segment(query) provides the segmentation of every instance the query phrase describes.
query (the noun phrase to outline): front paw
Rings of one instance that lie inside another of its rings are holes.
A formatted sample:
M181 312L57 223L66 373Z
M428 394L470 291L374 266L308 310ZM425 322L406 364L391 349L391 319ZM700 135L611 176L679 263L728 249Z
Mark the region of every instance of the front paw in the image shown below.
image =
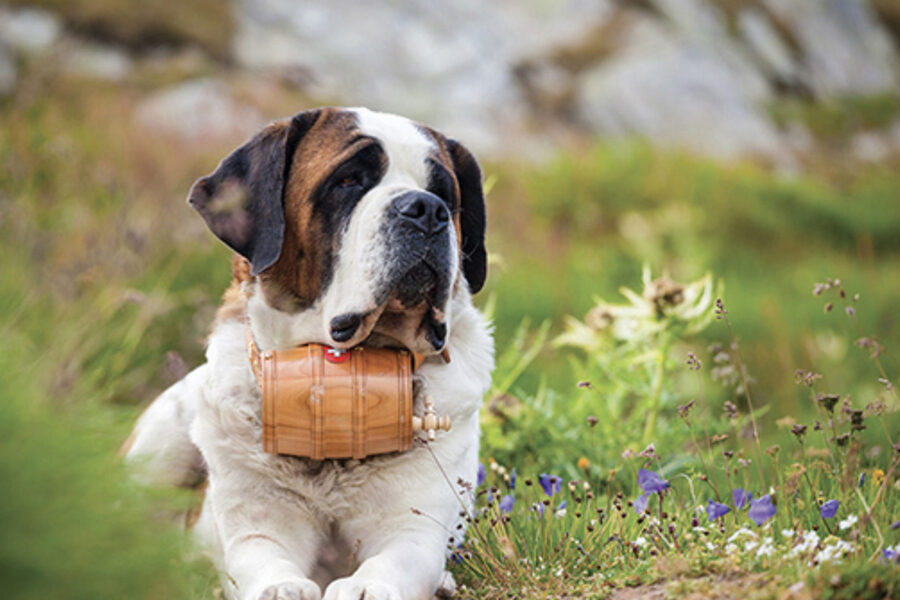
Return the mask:
M284 582L266 587L257 597L256 600L321 600L321 591L317 584L310 580L297 580Z
M324 600L402 600L399 590L392 585L379 581L365 580L352 577L348 577L333 581L326 590Z

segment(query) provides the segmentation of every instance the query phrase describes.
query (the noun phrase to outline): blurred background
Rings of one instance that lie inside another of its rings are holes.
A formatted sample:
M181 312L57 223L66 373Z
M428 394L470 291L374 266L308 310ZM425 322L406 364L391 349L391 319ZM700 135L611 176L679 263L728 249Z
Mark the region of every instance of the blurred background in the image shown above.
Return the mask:
M575 461L590 450L589 478L613 469L626 441L608 445L571 427L571 415L595 414L604 407L603 371L582 351L552 345L569 315L581 319L599 300L619 301L622 285L641 292L641 268L686 283L710 273L724 299L767 436L786 418L802 419L811 409L806 389L793 383L796 368L823 372L827 388L864 404L876 400L897 374L900 260L900 4L895 0L532 0L356 3L345 0L8 0L0 3L0 465L0 586L14 598L213 597L216 585L206 566L182 561L185 542L167 522L192 499L133 488L122 474L115 452L143 405L202 360L203 338L230 275L229 256L183 201L193 180L211 171L224 155L267 121L322 104L361 105L411 116L465 143L481 159L489 192L489 283L477 301L493 316L501 366L485 414L484 455L533 472L550 469L576 477ZM680 365L689 350L711 365L728 333L719 323L678 339L666 359ZM676 376L660 399L663 422L697 390ZM812 296L813 284L839 277L853 306ZM884 344L886 374L874 368L861 336ZM721 403L730 393L712 384L705 394ZM575 385L590 375L598 394Z

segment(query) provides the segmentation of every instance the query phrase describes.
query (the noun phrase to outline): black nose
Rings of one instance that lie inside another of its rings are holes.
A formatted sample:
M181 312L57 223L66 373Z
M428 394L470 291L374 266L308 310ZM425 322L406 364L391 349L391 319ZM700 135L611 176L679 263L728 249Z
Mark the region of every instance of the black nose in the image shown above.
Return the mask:
M420 191L411 191L403 194L393 201L392 206L400 219L419 229L429 236L442 231L450 221L450 213L444 201L434 194Z

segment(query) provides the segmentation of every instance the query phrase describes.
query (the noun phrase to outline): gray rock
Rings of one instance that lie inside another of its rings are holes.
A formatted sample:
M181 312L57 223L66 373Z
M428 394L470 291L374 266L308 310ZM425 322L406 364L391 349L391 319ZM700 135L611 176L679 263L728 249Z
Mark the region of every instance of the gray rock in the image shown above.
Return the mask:
M61 22L57 16L47 11L29 8L17 10L0 8L0 39L9 47L19 52L32 53L39 53L47 50L59 39L62 29Z
M350 0L323 0L299 4L291 0L240 0L237 5L238 29L234 48L238 63L254 69L287 70L302 68L314 80L310 91L321 97L340 98L342 102L402 113L428 123L482 151L499 152L508 144L507 132L520 129L528 114L513 73L514 66L525 57L537 55L578 34L609 10L611 0L566 0L554 3L537 0L483 2L479 0L439 3L428 0L398 0L388 3L361 3Z
M62 54L62 63L67 72L81 76L111 81L120 81L127 77L133 68L133 60L127 53L117 47L82 41L73 41Z
M875 132L867 131L855 134L850 141L850 147L851 153L855 158L861 162L870 163L879 163L884 161L891 155L891 146L888 137Z
M750 7L739 12L737 19L737 29L766 74L775 79L790 86L795 86L801 83L801 77L799 68L787 44L782 38L764 12L756 7Z
M186 82L160 91L150 96L137 107L136 120L149 132L171 136L187 142L221 141L248 136L264 124L264 120L255 109L237 102L224 82L214 79L200 79Z
M895 120L887 129L887 135L893 151L896 155L900 156L900 120Z
M743 55L719 41L711 41L700 36L682 33L675 28L646 17L637 21L625 39L624 45L614 56L583 75L577 98L580 115L589 126L600 133L615 136L637 135L663 147L680 148L726 160L750 156L761 156L783 161L790 160L780 142L780 135L760 105L772 95L767 82Z
M802 67L805 78L814 92L819 96L862 95L880 93L898 89L897 57L889 36L875 18L868 4L863 0L764 0L768 9L789 28L802 52Z
M439 3L434 0L395 0L385 3L362 3L351 0L234 0L238 27L233 48L237 63L257 72L275 72L303 87L314 97L406 114L447 132L487 155L518 154L541 155L557 136L592 134L644 137L654 143L729 160L760 156L786 167L809 146L808 133L798 127L782 132L767 111L776 94L799 89L823 96L876 93L898 88L897 54L865 0L758 0L729 6L709 0L646 0L626 3L613 0L461 0Z
M17 69L15 61L10 52L0 45L0 96L6 96L10 94L14 91L17 79Z

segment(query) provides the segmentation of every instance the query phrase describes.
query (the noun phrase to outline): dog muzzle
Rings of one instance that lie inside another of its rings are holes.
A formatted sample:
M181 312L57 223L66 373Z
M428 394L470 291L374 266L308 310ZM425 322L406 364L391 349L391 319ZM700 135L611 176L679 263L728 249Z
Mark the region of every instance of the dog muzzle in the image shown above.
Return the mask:
M262 394L262 438L264 452L315 459L361 459L369 456L409 450L415 433L425 434L429 440L434 440L438 430L450 430L450 418L436 416L430 398L425 397L423 417L413 415L414 399L412 377L425 358L402 349L368 348L360 347L344 350L318 344L311 344L285 349L260 352L249 328L245 323L248 353L251 366Z

